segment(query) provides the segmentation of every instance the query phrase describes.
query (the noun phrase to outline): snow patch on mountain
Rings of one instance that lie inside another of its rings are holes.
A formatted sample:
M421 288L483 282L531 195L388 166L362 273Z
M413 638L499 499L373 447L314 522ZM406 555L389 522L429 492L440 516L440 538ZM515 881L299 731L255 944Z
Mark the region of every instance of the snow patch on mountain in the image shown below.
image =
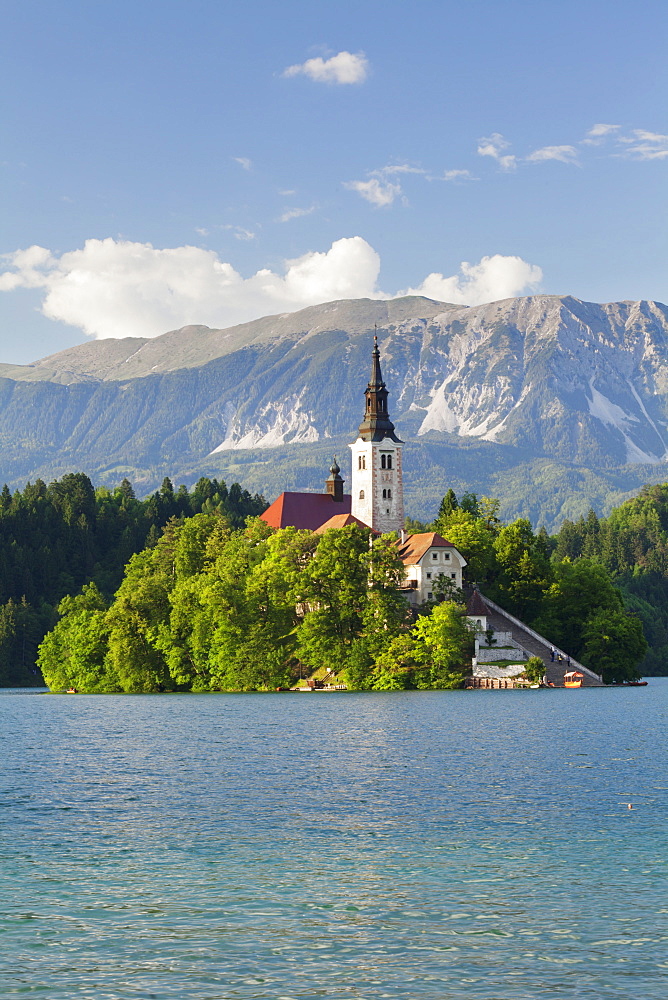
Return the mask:
M441 385L432 390L433 397L418 431L418 436L422 436L431 430L435 431L451 433L457 432L460 421L446 399L446 391L448 383L447 378Z
M646 452L633 441L628 432L632 423L639 424L638 418L634 415L629 413L594 387L594 376L589 381L589 387L591 395L589 402L589 410L590 414L605 424L616 428L623 436L627 452L626 459L629 464L657 464L664 458L651 453Z
M290 396L278 403L267 403L259 409L251 426L242 427L241 422L238 418L230 421L225 438L210 454L215 454L225 451L255 448L276 448L288 443L310 443L318 441L320 437L318 430L313 424L311 415L302 409L301 404L304 391L299 394Z

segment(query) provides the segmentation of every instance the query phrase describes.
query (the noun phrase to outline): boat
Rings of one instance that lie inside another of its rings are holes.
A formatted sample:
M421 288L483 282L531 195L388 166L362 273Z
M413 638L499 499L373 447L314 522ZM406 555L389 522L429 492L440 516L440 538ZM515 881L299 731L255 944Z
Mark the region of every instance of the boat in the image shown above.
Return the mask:
M584 675L577 671L569 671L564 674L564 688L580 688L584 679Z

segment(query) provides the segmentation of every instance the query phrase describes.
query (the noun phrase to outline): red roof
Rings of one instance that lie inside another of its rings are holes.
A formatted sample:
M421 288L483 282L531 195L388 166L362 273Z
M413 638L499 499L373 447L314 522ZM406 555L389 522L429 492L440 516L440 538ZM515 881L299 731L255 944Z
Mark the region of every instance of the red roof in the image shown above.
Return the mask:
M486 616L490 614L489 609L485 603L480 593L476 588L471 595L467 603L466 610L466 614L473 617L478 616Z
M399 553L400 557L405 564L412 565L417 564L429 549L433 547L448 548L455 549L454 545L435 532L410 534L403 543L399 542Z
M260 517L272 528L282 528L290 526L300 529L316 530L336 515L349 515L351 510L351 495L344 495L342 501L335 501L330 494L283 492Z
M364 528L369 528L366 524L351 514L336 514L330 518L316 529L316 533L320 534L330 529L338 529L355 524Z

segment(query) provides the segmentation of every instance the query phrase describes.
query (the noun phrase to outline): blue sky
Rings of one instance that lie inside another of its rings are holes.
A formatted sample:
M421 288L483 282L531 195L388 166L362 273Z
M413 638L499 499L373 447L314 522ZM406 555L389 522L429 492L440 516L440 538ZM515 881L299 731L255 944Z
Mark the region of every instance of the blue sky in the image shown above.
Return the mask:
M151 336L189 322L220 326L333 298L415 291L446 300L471 303L537 290L597 301L646 298L668 301L666 202L668 160L666 62L668 8L664 1L590 0L460 0L456 2L224 2L220 0L95 0L5 0L0 55L4 127L0 287L0 362L27 362L95 336Z

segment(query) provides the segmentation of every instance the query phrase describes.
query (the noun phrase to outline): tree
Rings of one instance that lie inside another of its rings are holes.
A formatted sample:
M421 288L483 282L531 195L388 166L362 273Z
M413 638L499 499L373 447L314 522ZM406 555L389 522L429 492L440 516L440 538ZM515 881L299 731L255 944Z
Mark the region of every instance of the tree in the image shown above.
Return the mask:
M472 643L472 633L460 605L447 601L435 606L431 614L421 616L409 632L395 637L377 658L373 676L373 690L396 690L409 688L426 689L440 689L461 687L466 673L469 668Z
M647 643L643 635L641 622L634 616L621 610L602 609L588 619L583 630L584 646L581 660L584 664L603 676L604 683L618 683L640 679L640 674L636 667L647 651Z
M524 672L527 678L533 685L541 682L545 674L545 664L541 658L537 656L530 656L526 662Z
M105 692L121 690L120 684L105 663L109 633L105 617L106 607L104 599L93 583L84 587L80 595L73 597L65 597L58 607L61 618L57 625L45 638L40 647L37 661L46 683L52 691L65 691L70 688L91 692Z
M573 562L567 558L553 566L554 580L545 593L540 613L535 621L535 626L539 632L549 637L558 645L580 660L583 646L583 630L587 621L600 611L621 611L623 606L620 592L613 584L609 574L604 566L586 559L579 559Z
M435 523L435 530L454 545L464 555L468 564L465 571L468 580L483 583L493 578L495 565L494 542L494 535L487 527L484 522L469 512L457 510L447 517L439 517Z
M534 619L539 610L543 595L551 583L552 573L550 564L543 547L534 534L529 519L521 518L501 528L493 542L493 546L500 572L496 582L496 589L500 603L521 618L530 621Z

